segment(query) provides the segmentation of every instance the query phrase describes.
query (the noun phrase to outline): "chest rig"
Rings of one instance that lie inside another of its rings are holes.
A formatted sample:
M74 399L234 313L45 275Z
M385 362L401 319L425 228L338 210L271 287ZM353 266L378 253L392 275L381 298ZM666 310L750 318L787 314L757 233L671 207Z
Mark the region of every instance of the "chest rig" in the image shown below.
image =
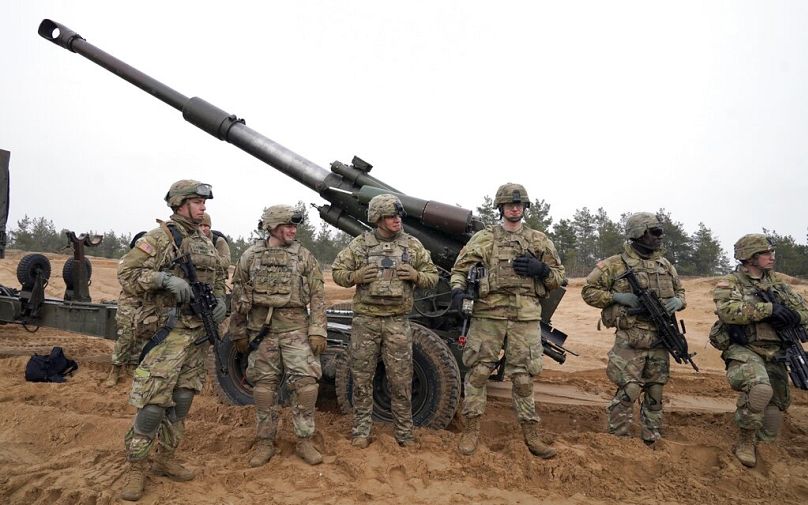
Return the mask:
M781 300L786 298L777 290L777 285L772 283L769 276L765 276L759 280L755 280L748 276L736 271L731 274L737 279L742 293L744 303L753 304L763 303L764 301L757 294L758 289L765 291L771 289ZM744 326L747 342L772 343L779 346L781 341L772 325L767 322L762 321L758 321Z
M177 253L175 257L187 254L189 254L192 262L197 272L197 276L199 281L213 286L216 278L216 270L219 265L219 261L217 251L210 241L199 233L194 233L184 237L177 226L172 223L161 223L167 230ZM173 266L172 273L179 277L186 278L180 266Z
M263 245L257 247L249 268L249 275L252 287L252 305L263 307L305 307L309 300L309 296L303 273L303 267L300 255L300 245L297 241L288 247L267 247Z
M367 263L377 267L379 273L376 279L363 287L361 294L363 303L379 305L392 305L401 303L402 299L411 293L411 287L406 285L404 281L398 279L396 271L399 265L411 262L408 238L402 234L391 241L382 241L376 238L372 231L365 234L365 241L367 245Z
M625 267L633 269L641 287L648 289L653 292L662 300L676 296L671 269L661 258L650 258L648 259L632 257L624 253L620 255ZM627 280L621 279L615 283L615 291L620 292L632 292Z
M517 275L513 268L512 263L515 258L522 255L535 253L532 249L530 240L521 233L511 233L507 232L499 226L494 226L493 231L493 247L488 274L489 294L515 294L531 296L544 296L544 285L531 278ZM538 259L542 259L541 254Z

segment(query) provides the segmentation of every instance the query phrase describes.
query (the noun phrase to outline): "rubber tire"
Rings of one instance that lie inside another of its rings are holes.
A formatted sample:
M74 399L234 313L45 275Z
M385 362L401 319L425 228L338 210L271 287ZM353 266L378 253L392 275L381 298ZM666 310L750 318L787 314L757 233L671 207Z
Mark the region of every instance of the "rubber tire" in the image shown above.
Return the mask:
M62 276L66 286L66 289L71 290L73 289L73 282L72 273L74 266L76 262L75 258L68 258L65 262L62 271ZM88 283L90 282L92 273L92 266L91 261L86 256L84 260Z
M49 278L51 273L51 264L47 257L38 253L32 253L24 256L18 264L16 272L17 278L24 290L31 289L36 281L37 272L41 271L46 282Z
M413 423L417 426L438 429L445 429L453 419L458 406L461 394L461 376L457 363L448 346L439 336L423 326L411 323L413 334L413 375L412 398ZM335 385L338 404L343 413L349 413L353 410L352 399L352 380L347 351L337 355ZM393 418L390 408L389 389L384 372L384 366L380 359L374 378L374 398L373 417L375 421L392 422Z

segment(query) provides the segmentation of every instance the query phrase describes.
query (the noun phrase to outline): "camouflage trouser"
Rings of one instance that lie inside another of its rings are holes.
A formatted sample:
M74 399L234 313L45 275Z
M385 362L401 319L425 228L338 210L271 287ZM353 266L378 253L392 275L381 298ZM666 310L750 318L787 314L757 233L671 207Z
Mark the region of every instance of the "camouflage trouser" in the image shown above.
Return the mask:
M481 416L484 412L486 403L486 386L489 377L499 361L500 352L505 346L505 375L509 377L512 383L512 404L518 420L522 422L537 422L541 419L536 412L534 398L532 377L536 376L542 371L542 346L539 333L539 321L518 321L481 318L472 318L462 358L463 363L468 369L464 383L465 396L462 414L467 417Z
M298 392L305 385L316 385L317 381L322 375L320 360L313 355L308 340L307 329L302 329L281 333L270 333L265 336L257 350L249 354L246 376L256 389L263 388L272 392L273 400L285 371L287 375L287 383L291 394L294 432L299 437L306 438L312 436L315 430L314 405L304 401L299 401ZM260 402L256 400L257 437L273 439L277 428L278 408L273 402L272 406L259 406Z
M753 386L760 384L770 385L773 392L769 405L774 405L781 411L786 411L791 402L788 373L785 364L764 360L760 355L745 347L734 344L721 355L727 362L727 369L726 374L730 386L739 393L735 415L735 422L741 429L760 430L763 423L764 413L750 410L747 396Z
M168 409L174 406L173 394L176 389L183 388L197 393L201 392L206 375L205 362L208 344L196 345L192 342L200 335L200 330L191 330L183 328L174 328L163 342L152 349L134 372L133 384L129 399L130 404L140 409L148 405L155 405ZM157 436L160 446L171 452L176 448L184 432L184 420L172 423L166 415L161 423ZM142 459L146 457L154 441L140 436L133 436L133 429L125 437L126 452L130 460Z
M405 316L377 316L355 315L353 319L350 347L350 362L353 385L352 395L354 411L352 437L368 437L371 433L373 402L373 381L379 357L383 360L387 380L390 386L391 408L394 420L394 430L396 439L402 441L411 439L413 426L411 400L412 378L412 334L410 324Z
M126 365L137 365L140 353L147 340L139 339L135 337L135 315L137 311L137 307L128 303L123 303L123 297L117 306L116 315L117 337L115 342L111 360L113 365L123 366Z
M662 389L669 379L669 357L665 348L637 349L629 346L625 340L618 337L608 356L607 376L618 388L614 397L608 407L609 417L608 432L626 436L632 423L634 402L643 394L640 412L642 425L649 433L658 435L662 424Z

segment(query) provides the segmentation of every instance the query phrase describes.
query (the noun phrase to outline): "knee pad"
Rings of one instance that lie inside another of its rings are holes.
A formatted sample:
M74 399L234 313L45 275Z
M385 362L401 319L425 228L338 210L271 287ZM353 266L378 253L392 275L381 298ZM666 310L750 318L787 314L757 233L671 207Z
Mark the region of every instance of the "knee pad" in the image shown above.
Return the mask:
M655 411L662 411L662 400L663 384L654 383L645 387L645 392L644 403L648 410Z
M629 382L620 389L617 396L622 404L628 406L632 405L637 399L642 391L642 387L638 383L634 382Z
M752 386L747 394L747 403L750 410L755 413L762 413L769 403L773 395L773 388L768 384L756 384Z
M168 413L172 422L176 422L185 418L190 410L193 399L195 394L192 390L184 388L179 388L174 390L172 395L175 405Z
M275 402L275 390L265 387L260 386L256 386L253 390L253 395L255 402L256 408L260 408L267 409L271 408Z
M317 380L313 377L305 376L307 377L301 377L297 379L289 385L291 389L298 392L302 390L307 387L313 386L317 386Z
M515 394L521 397L530 397L533 393L533 383L530 375L522 373L511 375L512 388Z
M145 406L137 412L133 426L135 434L152 439L156 436L157 432L165 414L165 408L157 405L150 404Z
M480 363L475 365L472 369L468 371L468 380L471 385L478 388L481 388L485 386L491 373L491 371L487 365Z

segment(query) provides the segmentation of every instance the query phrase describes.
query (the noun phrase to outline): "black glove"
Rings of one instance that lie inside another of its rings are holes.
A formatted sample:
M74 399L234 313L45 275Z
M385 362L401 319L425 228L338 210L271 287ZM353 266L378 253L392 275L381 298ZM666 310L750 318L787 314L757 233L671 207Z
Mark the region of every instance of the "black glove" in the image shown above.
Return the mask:
M749 341L747 336L743 325L727 324L726 328L730 338L730 341L736 344L743 346L747 345Z
M513 260L513 269L520 276L536 278L542 280L549 276L550 272L550 268L544 263L534 257L526 255L522 255Z
M801 320L800 315L795 311L781 304L773 303L772 306L772 314L770 318L770 323L777 329L787 328L799 324Z
M462 304L465 297L465 293L463 289L459 288L453 288L451 292L451 298L452 296L451 304L450 308L458 311L459 312L462 308Z

